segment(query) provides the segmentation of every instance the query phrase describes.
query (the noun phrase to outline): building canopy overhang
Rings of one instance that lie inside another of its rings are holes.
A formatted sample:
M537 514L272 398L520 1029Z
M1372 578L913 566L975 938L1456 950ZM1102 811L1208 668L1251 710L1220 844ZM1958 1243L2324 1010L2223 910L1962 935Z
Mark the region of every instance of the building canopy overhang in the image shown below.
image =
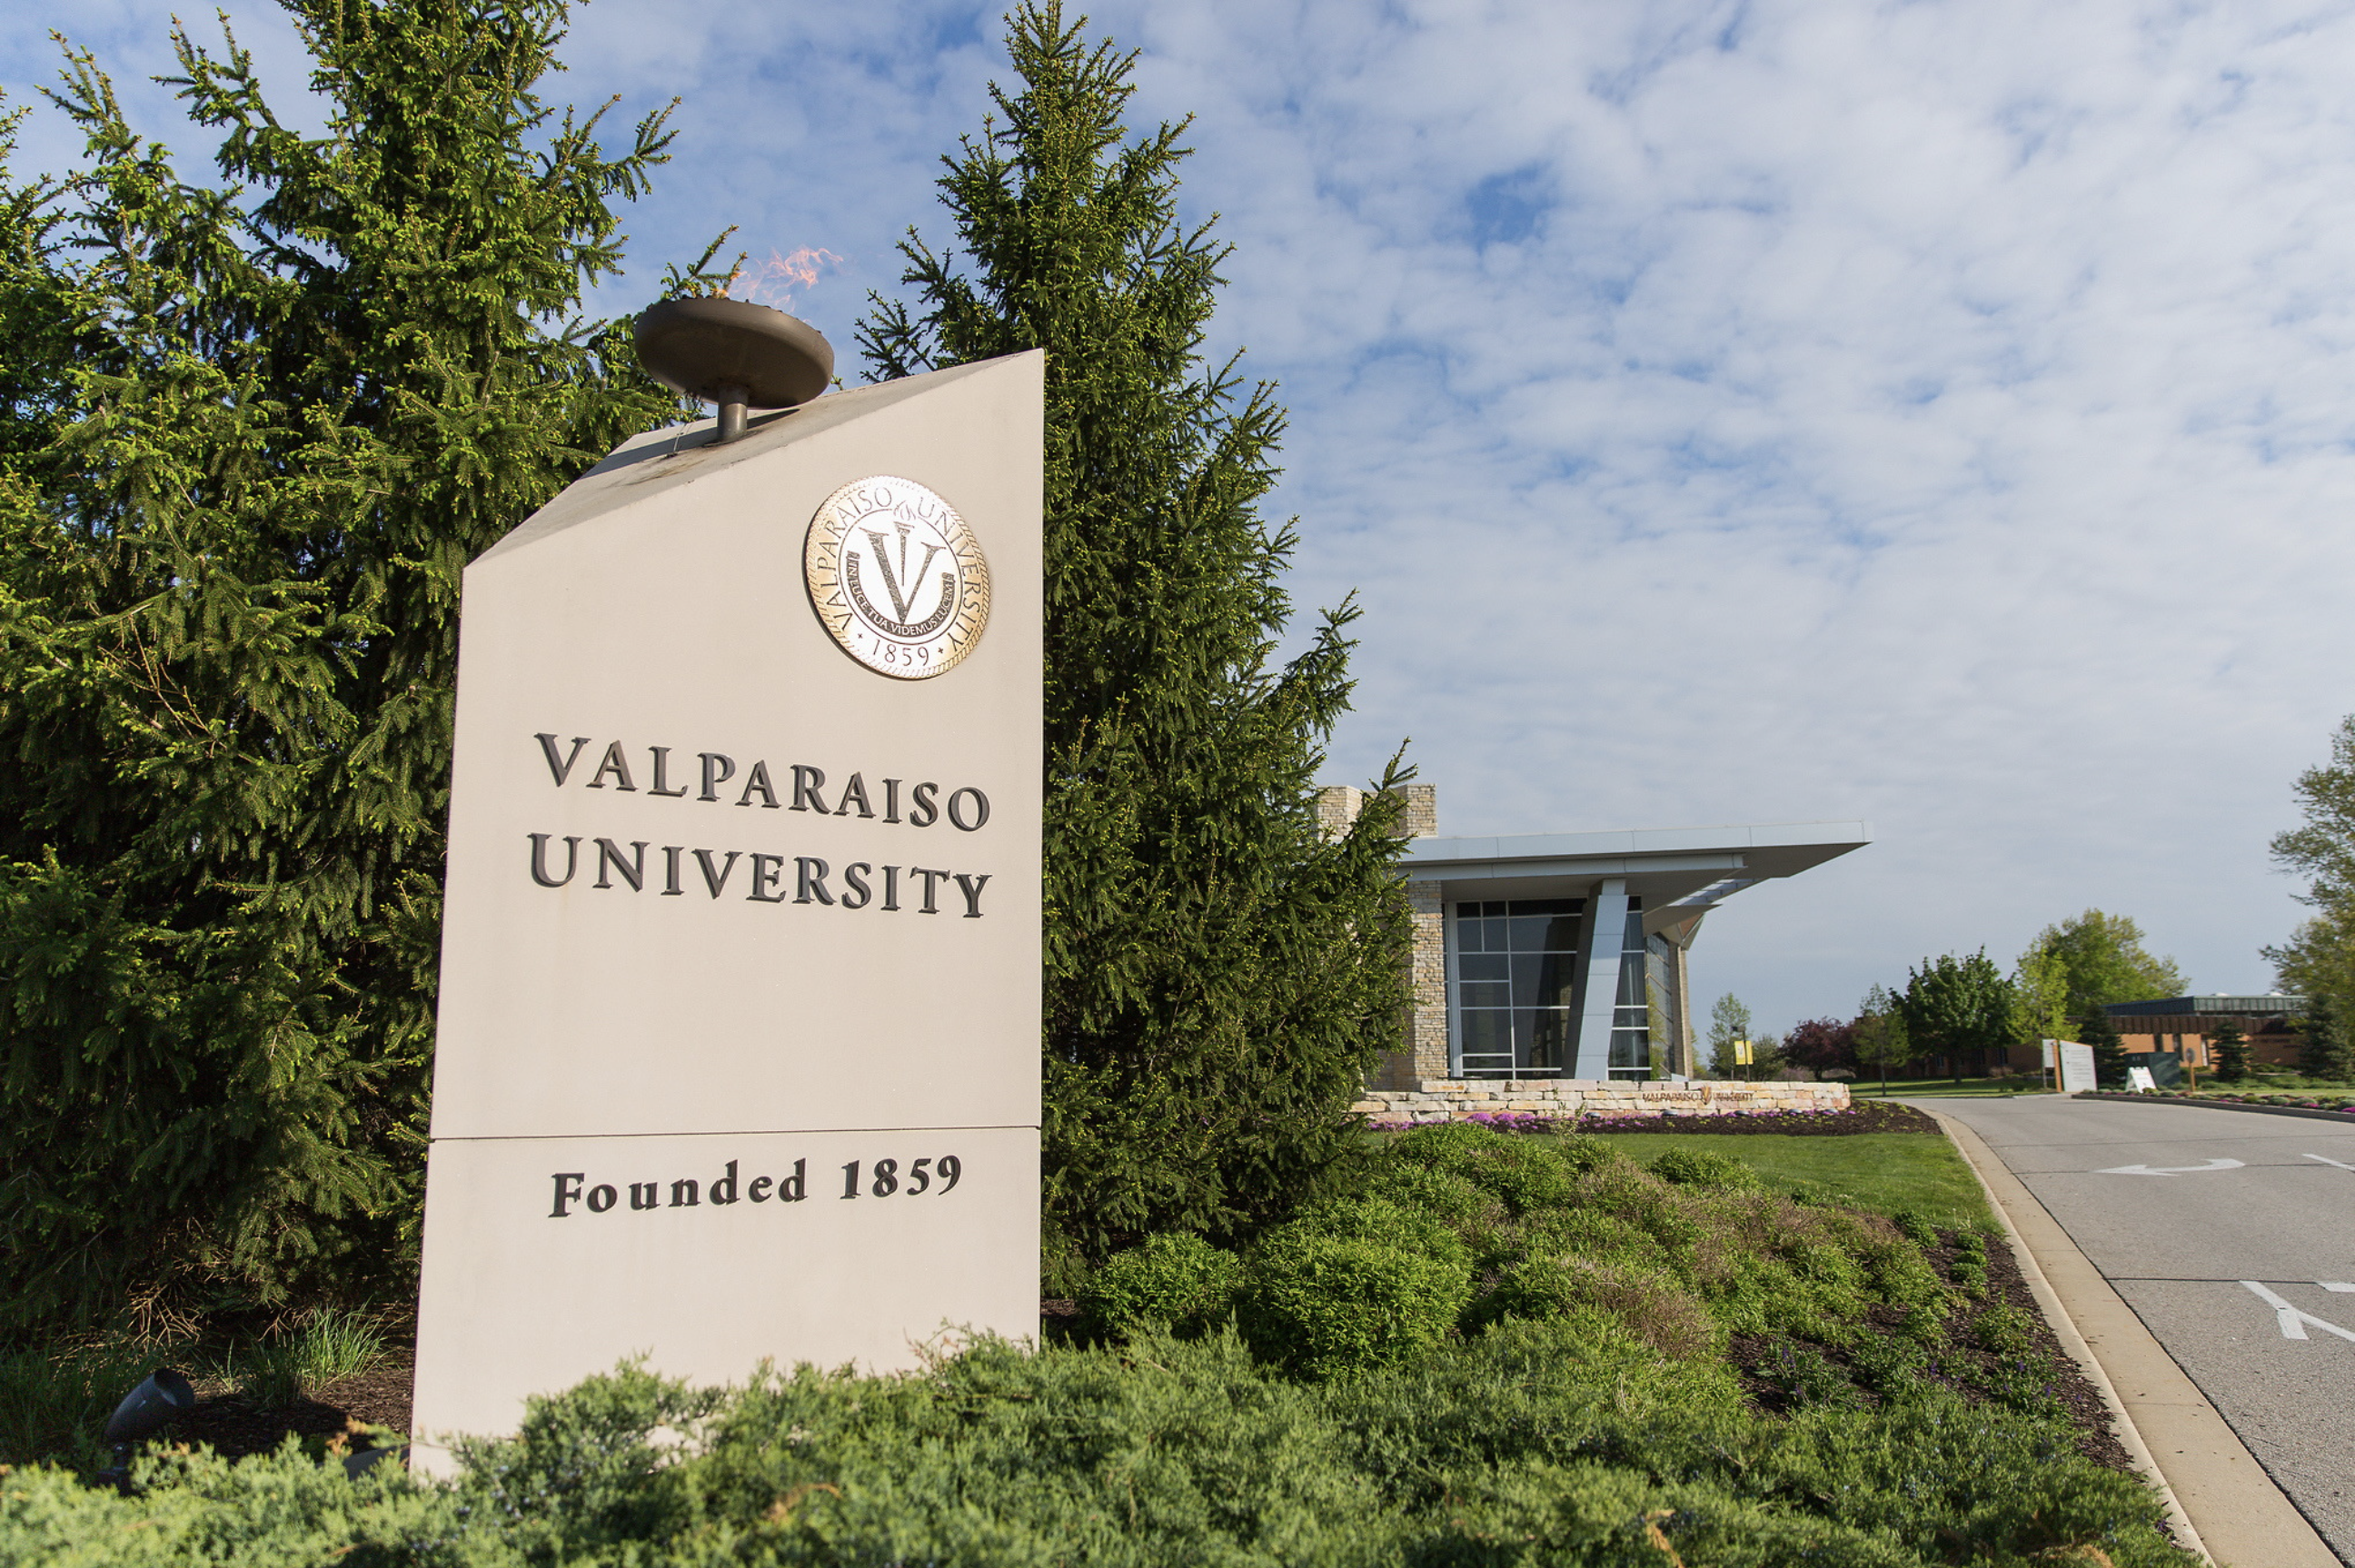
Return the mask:
M1699 918L1729 896L1759 882L1795 876L1870 843L1870 826L1861 822L1813 822L1471 837L1423 837L1409 843L1401 868L1410 883L1436 884L1445 901L1585 896L1608 880L1623 881L1625 893L1641 901L1646 932L1687 935Z

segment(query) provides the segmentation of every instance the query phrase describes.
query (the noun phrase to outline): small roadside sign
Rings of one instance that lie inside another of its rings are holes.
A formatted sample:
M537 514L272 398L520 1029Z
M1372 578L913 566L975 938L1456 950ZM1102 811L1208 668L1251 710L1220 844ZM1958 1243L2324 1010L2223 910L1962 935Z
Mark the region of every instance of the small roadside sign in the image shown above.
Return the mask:
M2047 1065L2057 1069L2056 1089L2063 1093L2094 1090L2098 1085L2092 1047L2081 1043L2049 1040L2042 1042Z

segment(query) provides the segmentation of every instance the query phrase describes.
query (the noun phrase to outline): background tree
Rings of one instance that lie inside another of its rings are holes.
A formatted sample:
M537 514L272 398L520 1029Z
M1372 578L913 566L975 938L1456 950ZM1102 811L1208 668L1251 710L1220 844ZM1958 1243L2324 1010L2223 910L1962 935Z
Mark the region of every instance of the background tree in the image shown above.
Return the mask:
M2271 855L2280 869L2305 875L2308 889L2299 901L2317 911L2283 947L2264 949L2285 990L2310 997L2328 997L2337 1017L2345 1019L2355 1005L2355 714L2343 719L2331 737L2329 763L2301 773L2293 788L2305 819L2301 827L2278 835L2271 841Z
M1909 973L1908 986L1899 1002L1908 1037L1916 1051L1945 1056L1953 1078L1959 1083L1966 1058L1977 1058L1983 1071L1988 1052L2006 1048L2012 1040L2017 1003L2011 986L1982 950L1963 958L1950 954L1928 960Z
M1860 1004L1859 1013L1850 1029L1860 1070L1877 1072L1886 1095L1891 1069L1907 1064L1913 1059L1914 1050L1907 1035L1903 1013L1898 998L1882 987L1875 984Z
M1723 1080L1734 1077L1742 1071L1735 1061L1735 1041L1754 1040L1754 1026L1750 1009L1735 996L1730 993L1721 996L1712 1004L1708 1039L1710 1050L1710 1075Z
M2081 1020L2077 1032L2077 1042L2090 1046L2094 1054L2097 1087L2104 1089L2125 1088L2126 1082L2127 1056L2123 1039L2106 1012L2097 1009Z
M2345 1082L2355 1075L2355 1052L2350 1052L2336 1003L2328 994L2309 997L2305 1014L2299 1020L2299 1069L2303 1075L2328 1082Z
M2069 975L2066 964L2058 952L2033 945L2019 957L2011 981L2017 1006L2016 1030L2019 1041L2029 1048L2041 1051L2042 1040L2070 1038Z
M2215 1063L2217 1078L2225 1082L2242 1082L2250 1075L2250 1047L2245 1034L2236 1023L2228 1018L2220 1021L2209 1038L2209 1046Z
M2090 908L2079 915L2045 928L2030 946L2028 954L2058 960L2067 973L2065 1015L2081 1018L2112 1003L2168 997L2184 994L2188 983L2173 960L2147 953L2143 932L2133 919Z
M1821 1074L1832 1071L1855 1071L1859 1064L1854 1022L1828 1019L1806 1019L1794 1026L1781 1040L1781 1052L1786 1062Z
M176 30L179 91L193 121L219 132L220 187L185 181L164 149L134 136L91 57L73 54L57 101L86 136L86 167L68 184L0 200L17 226L0 278L8 402L0 421L0 1249L9 1259L0 1328L95 1317L128 1296L157 1312L283 1301L291 1291L406 1290L413 1258L436 964L460 569L619 439L667 418L677 403L639 371L623 331L563 324L620 254L613 199L635 196L667 141L657 114L608 158L590 122L554 116L535 94L566 15L555 0L287 0L312 58L326 129L301 136L271 114L246 52L209 53Z
M940 185L962 251L936 254L912 236L903 247L914 304L877 300L858 336L874 373L885 379L1032 349L1047 350L1047 901L1044 1148L1050 1288L1069 1285L1087 1261L1162 1229L1238 1236L1284 1212L1356 1136L1350 1106L1376 1051L1394 1041L1403 1001L1407 914L1396 876L1398 800L1379 794L1347 834L1328 841L1317 831L1313 791L1325 738L1348 704L1350 603L1326 614L1304 654L1280 668L1269 662L1291 608L1281 583L1296 536L1261 519L1284 415L1264 382L1244 391L1233 360L1206 366L1201 352L1226 251L1177 211L1181 124L1130 139L1122 123L1135 57L1086 43L1054 4L1023 4L1008 20L1018 91L991 89L998 116L950 159Z
M2276 985L2286 993L2308 998L2328 998L2335 1013L2343 1019L2355 999L2355 910L2326 910L2300 923L2286 944L2262 948L2263 955L2274 964Z
M2285 868L2308 877L2307 901L2326 910L2355 907L2355 714L2343 719L2330 739L2331 762L2301 773L2293 788L2306 820L2301 827L2277 835L2271 843L2271 854Z

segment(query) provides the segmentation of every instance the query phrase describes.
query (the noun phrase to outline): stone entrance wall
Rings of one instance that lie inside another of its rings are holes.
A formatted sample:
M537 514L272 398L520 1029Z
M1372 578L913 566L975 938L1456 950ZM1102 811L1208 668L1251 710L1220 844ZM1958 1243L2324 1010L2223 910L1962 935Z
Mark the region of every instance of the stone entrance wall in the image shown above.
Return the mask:
M1427 1079L1411 1089L1369 1089L1353 1108L1375 1120L1421 1122L1462 1119L1477 1115L1519 1114L1565 1117L1646 1115L1671 1113L1686 1115L1732 1115L1755 1111L1839 1111L1850 1108L1849 1085L1838 1083L1751 1083L1719 1081L1444 1080Z

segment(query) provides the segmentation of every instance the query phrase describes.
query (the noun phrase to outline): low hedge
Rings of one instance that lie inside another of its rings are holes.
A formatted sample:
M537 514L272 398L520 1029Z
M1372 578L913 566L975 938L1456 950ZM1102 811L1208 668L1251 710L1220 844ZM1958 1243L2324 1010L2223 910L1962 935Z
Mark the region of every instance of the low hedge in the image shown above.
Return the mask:
M2163 1542L2158 1503L2132 1478L2084 1463L2053 1426L1923 1385L1868 1412L1818 1404L1781 1419L1750 1411L1731 1377L1700 1375L1594 1318L1510 1322L1391 1371L1318 1383L1278 1374L1228 1330L1186 1342L1151 1335L1118 1349L1034 1350L986 1340L909 1377L863 1378L802 1369L729 1392L698 1391L627 1368L534 1405L517 1440L474 1445L456 1482L434 1486L382 1466L356 1479L290 1449L233 1466L203 1454L143 1460L140 1495L124 1499L48 1468L0 1475L0 1561L129 1568L234 1563L257 1568L514 1568L517 1565L919 1564L1026 1568L1064 1563L1290 1568L1576 1564L1763 1568L1799 1562L1845 1568L2109 1561L2125 1568L2190 1568L2195 1560Z
M1168 1236L1106 1264L1082 1298L1091 1342L1039 1349L986 1339L903 1377L766 1371L741 1390L695 1390L628 1367L533 1406L517 1439L466 1445L458 1479L436 1486L381 1465L356 1479L293 1448L232 1466L200 1452L145 1458L129 1499L39 1467L0 1474L0 1561L146 1568L200 1563L486 1568L529 1564L840 1564L1430 1565L1642 1564L2017 1565L2105 1560L2119 1568L2190 1568L2148 1488L2081 1454L2027 1318L1987 1308L1984 1241L1765 1193L1718 1161L1688 1159L1671 1183L1589 1137L1539 1138L1459 1125L1390 1139L1344 1191L1237 1253Z

